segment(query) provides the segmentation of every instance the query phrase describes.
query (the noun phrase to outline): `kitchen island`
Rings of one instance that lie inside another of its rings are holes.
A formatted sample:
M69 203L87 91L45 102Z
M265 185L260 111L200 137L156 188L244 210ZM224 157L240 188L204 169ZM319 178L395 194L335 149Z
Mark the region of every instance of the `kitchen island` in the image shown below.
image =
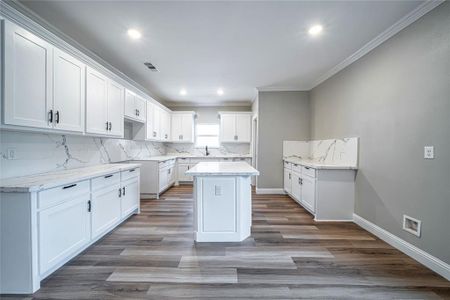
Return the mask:
M194 177L194 225L195 235L194 237L197 242L237 242L242 241L250 236L252 219L251 214L251 176L259 175L259 172L246 162L200 162L185 173Z

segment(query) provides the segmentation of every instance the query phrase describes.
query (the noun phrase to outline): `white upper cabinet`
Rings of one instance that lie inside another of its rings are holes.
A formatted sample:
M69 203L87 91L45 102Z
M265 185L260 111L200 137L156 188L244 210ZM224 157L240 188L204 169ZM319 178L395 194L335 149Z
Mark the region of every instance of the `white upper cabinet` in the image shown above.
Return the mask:
M88 66L86 73L86 132L96 134L107 134L109 131L109 122L107 117L108 111L107 100L108 79L104 75L89 67Z
M251 113L246 113L240 112L234 113L220 113L220 138L221 142L228 143L249 143L251 140Z
M148 140L155 140L156 138L156 134L154 130L154 110L155 106L153 103L149 102L147 102L146 107L146 122L145 139Z
M55 47L53 57L54 78L53 83L53 108L54 118L53 123L55 128L70 131L83 132L85 123L85 65L71 56L60 50Z
M109 82L107 94L108 94L107 99L108 99L107 106L107 113L109 125L109 134L118 137L123 137L124 133L124 88L120 85L115 82L110 80Z
M117 137L123 137L124 133L123 114L124 116L124 88L118 84L110 80L105 76L99 72L93 69L88 67L86 73L86 132L96 134L107 135Z
M4 59L4 120L5 124L43 128L52 128L50 120L51 116L50 111L52 108L52 55L53 47L48 43L16 25L5 20L4 25Z
M176 112L172 113L171 122L171 140L175 142L192 143L194 142L194 112Z
M145 122L146 120L146 100L138 96L136 96L135 99L135 104L136 114L137 114L136 118L138 121Z
M124 111L125 117L126 117L133 120L141 122L145 122L146 118L146 110L145 112L146 104L146 100L143 99L129 90L125 90L125 113Z
M161 134L161 140L164 141L168 141L170 140L171 122L170 117L170 113L164 110L161 111L161 116L160 121L161 125L160 130Z
M155 140L160 140L161 138L161 117L162 109L158 106L154 105L153 114L153 135L152 135Z
M220 138L221 142L235 142L236 138L236 116L233 114L221 114L220 119Z

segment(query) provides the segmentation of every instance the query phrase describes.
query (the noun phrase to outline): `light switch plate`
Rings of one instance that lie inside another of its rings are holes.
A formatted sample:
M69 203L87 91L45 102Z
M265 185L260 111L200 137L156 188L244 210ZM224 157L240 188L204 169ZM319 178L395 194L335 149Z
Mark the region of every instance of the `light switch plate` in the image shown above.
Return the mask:
M424 149L424 158L427 159L434 159L434 146L425 146Z
M7 159L10 160L14 160L16 158L15 155L15 149L13 148L8 148L7 151Z

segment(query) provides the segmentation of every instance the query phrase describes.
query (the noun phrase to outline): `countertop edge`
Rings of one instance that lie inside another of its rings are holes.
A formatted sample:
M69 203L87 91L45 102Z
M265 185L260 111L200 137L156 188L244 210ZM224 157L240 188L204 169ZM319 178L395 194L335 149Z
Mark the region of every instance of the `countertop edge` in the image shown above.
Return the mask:
M47 183L39 184L35 185L31 185L27 187L4 187L0 186L0 193L24 193L37 192L48 189L72 183L72 182L85 180L102 176L108 174L112 172L117 172L124 171L135 168L138 168L142 165L138 163L121 163L117 164L111 163L113 164L109 164L111 168L104 170L92 171L85 174L81 174L78 176L68 176L67 178L63 178L57 181L51 180ZM41 176L57 174L59 172L49 172L40 174ZM82 173L82 168L76 168L80 169L80 173ZM29 177L27 176L19 176L23 178ZM35 175L28 175L31 176L38 176L38 174ZM91 166L84 168L90 168Z
M358 167L346 165L322 165L314 163L304 162L306 161L301 161L297 159L283 158L283 161L288 162L295 164L297 164L315 169L332 170L358 170Z

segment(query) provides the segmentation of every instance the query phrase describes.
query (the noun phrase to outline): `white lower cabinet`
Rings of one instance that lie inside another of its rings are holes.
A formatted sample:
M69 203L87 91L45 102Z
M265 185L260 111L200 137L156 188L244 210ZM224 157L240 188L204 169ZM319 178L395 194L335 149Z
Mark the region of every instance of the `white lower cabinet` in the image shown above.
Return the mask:
M102 176L74 182L61 186L43 190L24 192L2 192L0 204L0 243L2 247L0 263L0 294L32 294L40 288L40 281L46 277L120 223L133 213L139 213L139 167L121 167L115 172Z
M158 198L161 193L174 184L176 179L175 174L176 158L163 161L151 161L147 160L135 161L130 161L133 163L137 163L141 164L141 173L142 175L140 179L140 193L142 198Z
M91 217L92 223L91 230L92 238L96 238L101 236L119 222L121 217L121 200L119 196L119 192L121 192L120 184L116 184L92 193L92 206Z
M288 194L292 193L292 171L286 168L284 170L284 189Z
M90 197L88 193L57 205L43 210L38 213L39 233L39 266L40 274L44 275L50 270L62 262L67 257L79 250L84 246L90 242L90 233L88 205Z
M292 163L284 162L284 191L290 195L293 199L313 214L316 221L352 221L354 208L355 170L347 169L317 169L310 167Z
M177 181L180 182L191 182L193 181L193 177L185 174L185 172L189 170L193 165L189 164L190 163L184 164L184 163L182 164L178 164L177 171Z
M122 184L122 188L121 211L121 217L123 218L127 216L137 209L139 208L139 181L139 177L134 177L123 183Z
M312 212L314 213L315 211L315 198L316 194L315 189L315 178L314 178L307 176L302 176L301 183L302 183L301 188L301 203L308 209Z

